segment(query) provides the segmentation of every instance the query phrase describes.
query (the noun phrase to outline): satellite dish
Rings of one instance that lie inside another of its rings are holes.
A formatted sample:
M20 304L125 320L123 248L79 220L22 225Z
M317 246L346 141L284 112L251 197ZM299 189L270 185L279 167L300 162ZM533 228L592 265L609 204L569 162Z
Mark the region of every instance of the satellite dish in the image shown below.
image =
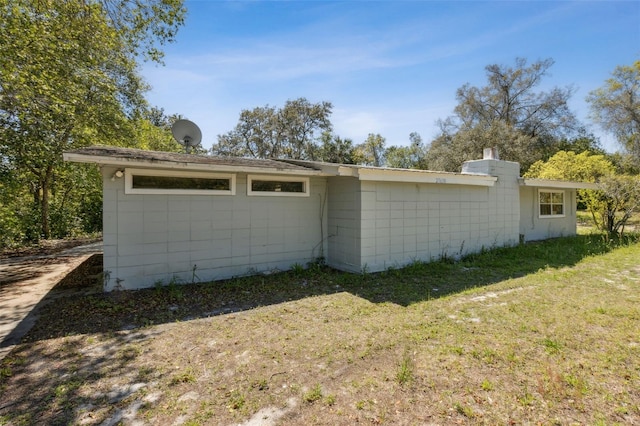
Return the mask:
M200 144L202 137L201 129L194 123L186 119L182 119L176 121L172 126L172 132L173 136L179 143L185 147L187 153L189 153L192 147L198 146Z

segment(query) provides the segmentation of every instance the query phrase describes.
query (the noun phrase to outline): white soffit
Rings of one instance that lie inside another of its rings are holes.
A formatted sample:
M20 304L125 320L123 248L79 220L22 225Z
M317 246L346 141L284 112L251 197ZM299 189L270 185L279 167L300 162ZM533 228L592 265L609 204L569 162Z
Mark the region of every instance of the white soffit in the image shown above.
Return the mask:
M520 182L520 186L540 187L549 188L572 189L598 189L598 185L596 183L584 182L562 181L556 180L539 179L527 178L522 178Z

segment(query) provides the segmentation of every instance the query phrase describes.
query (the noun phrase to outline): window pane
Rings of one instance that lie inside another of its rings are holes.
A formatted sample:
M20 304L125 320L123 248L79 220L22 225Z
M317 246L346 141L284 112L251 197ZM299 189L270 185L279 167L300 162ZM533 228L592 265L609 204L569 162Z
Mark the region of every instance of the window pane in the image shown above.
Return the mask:
M562 204L563 202L563 196L564 194L560 192L556 192L552 193L552 202Z
M547 192L540 192L540 203L549 204L551 201L551 193Z
M540 215L543 216L547 215L551 215L551 205L547 204L540 204Z
M187 177L153 176L134 175L132 181L132 188L137 189L175 189L198 190L219 190L230 191L230 179L223 178L215 179Z
M301 181L297 182L273 181L256 180L252 180L251 185L251 191L268 192L278 192L301 193L305 192L304 182Z
M563 205L561 204L554 204L552 210L554 215L563 215Z

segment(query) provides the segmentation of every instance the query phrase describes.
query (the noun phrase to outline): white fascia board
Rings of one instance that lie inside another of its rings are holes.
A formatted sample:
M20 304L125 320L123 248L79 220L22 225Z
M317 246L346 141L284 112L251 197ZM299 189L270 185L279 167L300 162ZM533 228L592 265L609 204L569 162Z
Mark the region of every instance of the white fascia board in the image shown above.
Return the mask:
M273 168L207 164L183 162L180 163L168 161L144 161L132 159L115 158L107 156L99 156L70 153L63 153L63 158L65 161L85 163L95 163L101 166L128 167L166 169L173 169L216 172L251 173L273 174L280 175L302 175L317 176L322 175L322 172L317 170L294 170Z
M451 173L445 173L415 170L385 169L373 169L361 168L357 170L357 175L360 180L369 181L381 181L394 182L417 183L451 184L460 185L485 186L493 186L497 180L497 177L486 175L466 175Z
M521 178L520 183L521 186L539 187L549 188L570 189L598 189L598 185L596 183L584 182L564 181L554 180L541 179L527 178Z

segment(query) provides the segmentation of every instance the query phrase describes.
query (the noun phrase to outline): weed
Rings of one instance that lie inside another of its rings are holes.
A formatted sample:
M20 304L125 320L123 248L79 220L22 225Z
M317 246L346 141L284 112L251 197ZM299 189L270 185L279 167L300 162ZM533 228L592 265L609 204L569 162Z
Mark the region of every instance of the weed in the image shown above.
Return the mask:
M252 384L252 388L262 391L264 390L268 390L269 388L268 381L265 379L261 379L254 381Z
M449 349L451 353L462 356L464 353L464 348L460 346L453 346L449 348Z
M558 354L560 351L561 347L560 343L554 340L549 338L544 338L546 339L543 339L542 343L546 350L548 354Z
M481 386L482 390L486 391L490 391L494 389L494 387L493 383L486 379L482 382Z
M336 400L336 399L335 395L331 394L330 394L325 397L324 402L327 406L332 406L335 404Z
M171 378L170 385L176 385L182 383L192 383L196 382L196 376L193 368L189 367L180 373L175 375Z
M362 266L361 271L361 276L365 277L369 275L369 267L367 263L366 263Z
M143 366L138 369L138 380L143 381L147 381L150 379L152 372L153 374L153 369L147 366Z
M167 285L167 289L170 296L174 299L178 299L178 300L183 298L183 290L181 287L180 281L175 275L169 282Z
M228 405L227 405L230 410L239 410L243 408L245 404L246 401L244 396L241 392L237 390L232 390L228 395L229 401Z
M525 407L532 405L535 401L535 397L530 393L526 387L522 395L518 396L517 399L520 404Z
M587 384L585 380L572 374L566 374L563 378L566 383L572 388L576 390L579 394L583 395L587 394L588 390Z
M407 355L405 355L400 363L399 362L398 370L396 374L396 380L401 386L409 384L413 381L414 377L414 367L412 359Z
M296 262L292 265L291 265L290 269L293 274L298 277L302 276L304 274L305 270L304 266Z
M307 392L303 394L303 401L308 403L312 403L321 399L322 397L322 390L320 384L317 384L316 386Z
M9 366L4 366L0 367L0 379L4 379L12 376L13 373L11 367Z
M466 406L460 403L456 402L454 405L454 408L457 413L462 415L470 419L475 417L475 414L472 408L468 406Z

